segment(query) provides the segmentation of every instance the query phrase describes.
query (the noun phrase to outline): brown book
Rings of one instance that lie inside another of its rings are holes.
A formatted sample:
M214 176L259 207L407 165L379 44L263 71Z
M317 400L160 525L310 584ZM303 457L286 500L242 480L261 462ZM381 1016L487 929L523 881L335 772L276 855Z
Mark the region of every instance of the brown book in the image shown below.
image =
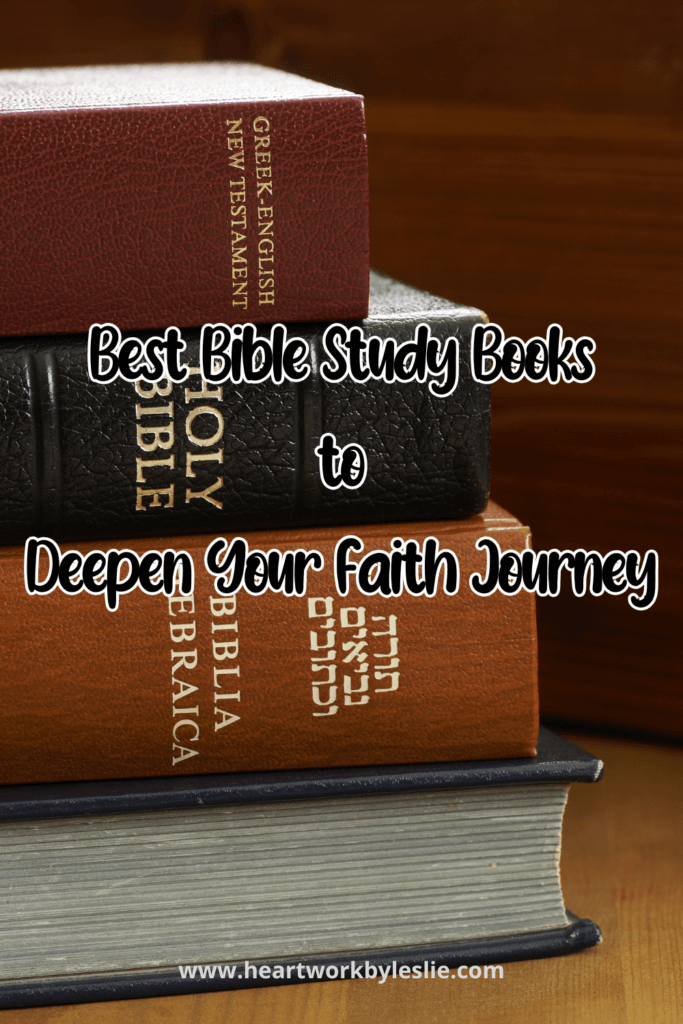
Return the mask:
M494 535L503 550L528 547L529 529L491 502L482 514L466 520L246 533L250 552L316 550L325 558L322 570L308 569L306 594L288 596L268 590L257 596L242 589L229 596L218 595L204 559L211 535L125 542L135 552L170 549L189 552L195 567L194 594L148 595L137 589L121 595L117 611L108 611L103 594L26 593L23 547L0 549L2 636L5 727L2 783L11 783L520 757L534 754L538 730L535 609L533 594L477 596L469 586L471 572L486 573L487 553L474 547L481 536ZM362 540L363 550L349 550L347 559L358 563L374 551L397 551L393 539L414 540L423 551L427 537L437 538L439 554L449 549L458 558L459 588L452 595L454 559L442 559L433 596L362 594L354 571L348 575L348 594L340 597L335 580L335 545L351 533ZM80 552L124 547L124 542L74 544Z

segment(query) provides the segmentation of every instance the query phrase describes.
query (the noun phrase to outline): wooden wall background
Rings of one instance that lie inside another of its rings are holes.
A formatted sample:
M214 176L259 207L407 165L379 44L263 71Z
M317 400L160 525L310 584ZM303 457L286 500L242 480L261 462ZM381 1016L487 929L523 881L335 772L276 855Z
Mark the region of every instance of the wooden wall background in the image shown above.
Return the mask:
M681 603L680 503L683 444L681 408L683 105L683 6L676 0L245 0L119 0L27 0L4 4L0 64L6 67L162 60L255 59L366 94L371 161L372 255L376 268L448 297L480 306L509 333L529 338L557 320L568 334L589 334L597 340L597 377L588 385L495 385L491 487L495 497L531 525L538 547L658 549L661 560L660 597L646 613L631 611L624 598L545 599L538 601L542 711L553 719L682 738L683 722L677 616Z

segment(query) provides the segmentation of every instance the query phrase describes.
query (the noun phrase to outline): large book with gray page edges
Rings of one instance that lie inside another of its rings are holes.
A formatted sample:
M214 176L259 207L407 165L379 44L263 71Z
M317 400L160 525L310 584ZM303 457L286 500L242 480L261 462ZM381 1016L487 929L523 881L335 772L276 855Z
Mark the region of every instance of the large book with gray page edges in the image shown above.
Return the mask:
M570 783L598 781L602 762L542 728L536 757L511 760L15 787L0 790L2 853L0 920L0 1006L7 1008L156 996L356 977L455 977L477 966L574 953L600 942L600 930L592 921L578 918L564 908L558 868L563 812Z

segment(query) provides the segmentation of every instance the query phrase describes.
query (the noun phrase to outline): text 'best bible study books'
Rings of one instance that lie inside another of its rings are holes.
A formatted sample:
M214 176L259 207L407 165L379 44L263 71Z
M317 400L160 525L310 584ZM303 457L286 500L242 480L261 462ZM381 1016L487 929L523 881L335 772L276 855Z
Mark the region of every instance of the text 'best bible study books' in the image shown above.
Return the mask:
M469 359L472 328L486 319L479 310L451 303L373 273L368 317L360 322L299 324L236 331L231 339L222 331L228 378L218 385L202 376L199 330L181 332L188 345L180 360L190 369L183 383L121 379L98 384L91 376L113 365L108 357L89 359L87 335L0 340L0 516L3 543L19 543L32 533L74 539L211 532L405 520L464 518L483 511L488 496L490 387L474 380ZM333 436L341 449L353 442L367 453L367 474L355 487L326 488L321 481L318 448L324 435ZM291 381L271 365L266 380L250 380L265 373L264 352L272 362L288 342L300 357ZM377 358L376 376L353 362L352 350Z
M2 782L13 783L456 760L532 756L538 727L535 607L533 593L477 595L469 587L471 573L486 573L487 554L475 546L480 537L494 537L504 549L525 550L530 531L492 502L484 514L463 521L299 530L243 534L241 552L249 551L243 577L239 555L225 575L241 588L226 596L215 589L218 579L205 568L206 549L217 541L200 535L168 539L168 550L181 551L194 565L194 593L154 594L137 589L121 594L117 611L108 610L105 593L26 593L23 548L1 548L3 646L13 652L3 669L5 732ZM286 578L288 560L309 561L303 594L265 590L264 571ZM415 555L402 594L388 597L376 588L391 581L389 565L406 561L409 545ZM345 537L356 538L346 546L345 597L338 593L338 543ZM42 581L49 576L47 549L41 547L36 571ZM416 596L407 590L412 577L430 590ZM151 541L135 540L128 550L150 552ZM239 546L226 537L222 563ZM73 547L84 552L100 549L93 543Z
M267 67L227 62L10 70L0 71L0 124L3 136L0 203L3 213L3 247L0 265L0 335L25 335L87 331L93 322L113 322L123 329L199 326L206 322L267 322L364 317L368 307L368 180L363 100L360 96Z
M561 827L569 782L598 780L601 762L539 728L534 580L529 528L489 499L490 389L482 371L487 315L369 272L367 151L362 97L266 67L219 62L0 71L4 248L0 261L0 606L4 723L0 794L0 1008L12 1008L348 978L457 977L463 967L570 953L599 943L599 928L565 910L559 878Z
M144 782L7 787L0 794L0 1007L14 1007L143 997L345 978L456 978L463 967L567 954L599 943L599 927L566 912L558 876L561 824L569 783L597 781L602 763L569 743L541 729L537 756L513 760L205 777Z

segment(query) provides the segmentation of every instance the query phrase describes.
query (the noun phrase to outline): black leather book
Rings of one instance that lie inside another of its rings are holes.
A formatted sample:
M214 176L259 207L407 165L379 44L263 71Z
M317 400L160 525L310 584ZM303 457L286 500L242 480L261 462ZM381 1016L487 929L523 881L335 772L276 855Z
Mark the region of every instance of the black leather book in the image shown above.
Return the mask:
M346 978L390 979L501 976L505 962L573 953L601 942L599 927L564 910L558 870L562 817L569 783L600 779L602 762L542 728L536 757L513 760L14 787L0 788L0 1008L144 997Z
M182 358L195 371L185 383L152 385L117 379L107 384L94 383L87 374L87 335L0 340L0 522L2 543L21 543L30 533L72 539L181 534L310 525L462 518L481 512L488 496L489 390L471 378L470 337L473 326L484 318L479 310L450 303L372 274L369 319L360 323L365 337L394 338L398 345L413 341L418 324L426 324L435 339L459 339L459 381L446 398L433 394L438 378L388 383L385 379L326 381L322 375L324 323L288 325L288 336L303 337L310 345L310 375L302 382L204 384L199 373L199 328L180 332L189 345ZM340 447L358 443L367 454L368 474L359 488L322 486L315 449L325 433L332 433ZM154 333L136 332L143 342Z

